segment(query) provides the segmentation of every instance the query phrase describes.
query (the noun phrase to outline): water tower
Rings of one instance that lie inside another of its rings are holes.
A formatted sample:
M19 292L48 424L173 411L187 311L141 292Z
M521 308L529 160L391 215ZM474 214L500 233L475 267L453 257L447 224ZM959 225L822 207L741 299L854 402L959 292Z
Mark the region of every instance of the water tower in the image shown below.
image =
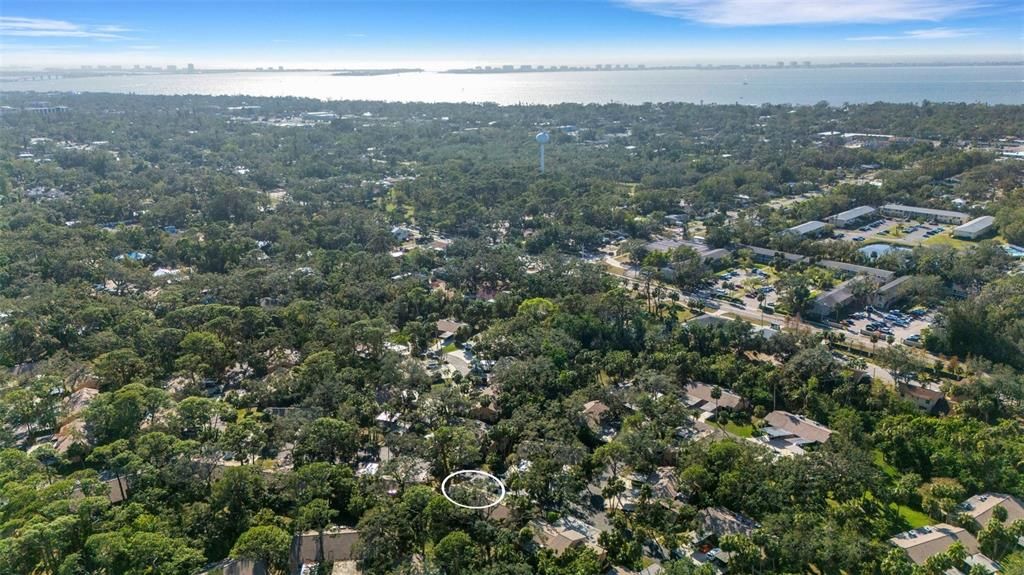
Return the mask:
M539 145L539 158L540 172L543 173L545 168L544 159L544 148L545 144L549 142L550 138L549 133L542 131L537 134L535 138Z

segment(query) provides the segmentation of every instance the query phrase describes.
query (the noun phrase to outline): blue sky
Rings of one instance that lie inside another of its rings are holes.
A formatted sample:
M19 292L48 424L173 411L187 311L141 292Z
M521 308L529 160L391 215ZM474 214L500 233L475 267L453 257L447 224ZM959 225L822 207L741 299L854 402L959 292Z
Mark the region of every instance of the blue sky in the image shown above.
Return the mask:
M822 62L892 59L932 60L1009 58L1024 59L1024 10L1019 2L1000 0L473 0L280 1L258 0L228 2L202 1L4 0L0 7L0 66L32 66L194 63L199 67L258 66L315 66L346 67L406 65L430 68L493 64L696 63L773 62L780 59Z

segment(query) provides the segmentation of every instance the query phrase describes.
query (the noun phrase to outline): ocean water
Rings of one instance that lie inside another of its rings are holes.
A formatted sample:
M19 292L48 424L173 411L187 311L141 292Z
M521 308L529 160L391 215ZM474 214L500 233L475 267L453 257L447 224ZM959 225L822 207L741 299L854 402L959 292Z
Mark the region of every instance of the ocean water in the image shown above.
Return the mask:
M425 72L378 76L334 76L327 72L246 72L104 76L42 80L19 80L0 83L1 91L109 92L160 95L188 94L310 97L325 100L365 100L441 102L492 102L503 104L609 103L686 102L759 104L766 103L813 104L823 100L832 104L876 102L979 102L993 104L1024 104L1024 66L916 66L912 67L701 70L659 70L600 72L557 72L497 74L451 74Z

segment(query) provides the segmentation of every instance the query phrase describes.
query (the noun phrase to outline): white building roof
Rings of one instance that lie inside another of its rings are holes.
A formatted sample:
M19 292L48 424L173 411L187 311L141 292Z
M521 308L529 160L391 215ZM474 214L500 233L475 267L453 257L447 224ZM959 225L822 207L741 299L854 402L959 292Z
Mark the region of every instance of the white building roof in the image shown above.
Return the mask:
M822 221L812 220L787 229L787 232L804 235L818 231L824 228L827 225Z
M874 213L876 209L870 206L859 206L845 211L838 214L834 217L838 221L849 221Z
M882 209L893 211L900 211L927 215L932 216L940 216L965 219L970 216L962 212L904 205L898 204L886 204Z
M977 233L982 232L990 228L994 223L994 217L986 215L987 216L981 216L970 221L955 228L954 232L967 233Z

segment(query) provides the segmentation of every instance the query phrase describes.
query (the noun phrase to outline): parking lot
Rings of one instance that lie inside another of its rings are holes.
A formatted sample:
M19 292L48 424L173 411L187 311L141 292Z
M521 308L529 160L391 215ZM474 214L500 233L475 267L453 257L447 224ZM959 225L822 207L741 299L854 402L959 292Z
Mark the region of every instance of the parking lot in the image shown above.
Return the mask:
M779 296L773 286L777 278L770 268L755 267L751 268L736 268L716 274L714 286L705 290L700 290L696 295L706 298L735 298L739 303L726 302L723 306L743 309L755 313L760 313L759 307L761 303L757 298L758 293L763 294L765 308L774 308Z
M919 345L920 332L924 328L930 326L933 319L932 311L921 309L908 314L898 310L890 310L890 312L872 311L867 310L852 314L846 319L842 321L848 332L866 335L877 335L880 340L886 340L890 335L894 337L896 342L912 345Z
M836 230L834 235L839 239L865 244L865 245L880 241L905 243L911 245L917 245L939 234L951 232L953 226L949 224L936 224L880 218L850 229Z

